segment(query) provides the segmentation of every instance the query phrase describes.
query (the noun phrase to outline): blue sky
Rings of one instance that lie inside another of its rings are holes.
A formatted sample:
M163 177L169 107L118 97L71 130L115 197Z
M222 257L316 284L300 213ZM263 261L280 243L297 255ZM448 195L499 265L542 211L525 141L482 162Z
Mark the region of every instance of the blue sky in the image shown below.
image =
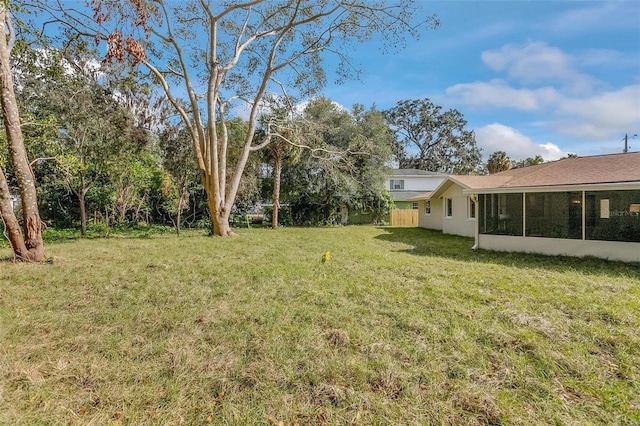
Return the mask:
M619 1L457 1L424 1L424 12L438 14L442 26L437 30L425 30L418 41L411 40L405 49L393 54L382 54L375 41L357 48L352 60L365 70L361 80L326 87L323 95L349 108L355 103L387 109L400 100L428 98L437 105L458 109L469 123L467 128L475 131L477 142L485 157L497 150L504 150L513 160L541 154L545 160L557 159L569 153L588 155L622 152L625 133L629 134L630 151L640 151L640 0Z
M402 100L427 98L446 109L455 108L463 114L468 123L467 129L475 131L477 142L485 158L497 150L505 151L513 160L540 155L546 160L553 160L571 153L590 155L622 152L627 133L631 151L640 151L640 0L614 1L510 0L504 1L467 0L423 1L422 6L426 15L437 14L442 25L436 30L424 30L419 40L409 40L406 48L394 53L382 54L377 41L355 46L352 56L353 63L364 71L361 80L338 85L329 84L322 94L349 109L356 103L385 110ZM182 5L183 1L169 0L172 5ZM85 3L69 0L65 3L77 5Z

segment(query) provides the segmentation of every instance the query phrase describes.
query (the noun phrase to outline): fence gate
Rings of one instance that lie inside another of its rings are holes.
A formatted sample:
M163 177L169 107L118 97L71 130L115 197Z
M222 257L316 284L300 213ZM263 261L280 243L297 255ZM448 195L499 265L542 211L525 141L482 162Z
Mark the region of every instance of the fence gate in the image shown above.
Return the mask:
M390 212L390 226L418 227L418 209L392 209Z

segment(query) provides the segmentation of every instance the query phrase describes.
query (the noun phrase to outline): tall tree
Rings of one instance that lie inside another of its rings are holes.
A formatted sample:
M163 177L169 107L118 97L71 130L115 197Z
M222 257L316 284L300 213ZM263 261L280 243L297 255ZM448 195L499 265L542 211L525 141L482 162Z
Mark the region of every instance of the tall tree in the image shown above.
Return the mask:
M305 143L303 132L304 128L301 124L300 117L294 116L291 112L294 100L289 98L268 97L268 102L271 113L262 116L262 132L276 132L278 136L274 139L265 152L266 161L270 163L272 175L272 212L271 217L272 229L277 229L279 224L280 200L282 171L286 161L294 164L298 162L300 158L302 147Z
M160 135L159 142L163 168L170 174L172 182L171 189L174 195L174 205L168 209L175 217L173 221L176 229L176 233L179 237L181 227L183 211L188 209L192 190L199 179L197 175L197 171L193 163L194 156L191 141L188 134L183 129L172 126L163 131Z
M348 48L379 36L384 46L398 46L406 36L417 36L423 26L438 27L436 16L423 17L419 2L371 0L339 0L311 2L304 0L248 0L241 2L214 2L206 0L188 0L176 3L159 0L91 0L95 15L92 23L78 9L59 10L59 3L41 0L41 6L56 16L66 12L66 21L82 34L107 40L107 59L121 61L130 60L147 68L157 83L164 89L169 100L178 113L192 141L198 167L207 196L214 234L223 236L232 234L229 219L250 154L266 147L273 141L274 134L267 132L259 142L255 140L261 102L264 96L271 91L296 91L303 96L317 92L327 81L322 54L331 53L338 57L338 78L349 78L358 73L348 59ZM249 106L248 127L239 159L229 173L229 137L228 118L238 100ZM178 93L186 93L186 99L180 99Z
M24 50L21 58L36 56L24 60L21 69L21 77L25 86L21 92L21 100L30 113L41 120L51 116L56 118L56 134L52 137L58 147L55 156L59 179L76 198L78 203L81 234L86 236L87 222L86 196L97 182L105 181L115 169L114 165L119 164L117 176L130 175L129 170L123 170L122 164L129 162L131 154L140 152L148 140L146 131L134 125L134 118L129 105L123 102L124 96L104 87L99 80L109 75L107 67L102 66L85 44L76 42L67 44L66 50L42 49L35 52Z
M481 163L480 149L477 149L474 132L465 129L467 123L460 112L454 109L443 111L441 106L434 105L429 99L399 101L394 107L384 112L391 127L395 130L397 139L393 147L394 154L401 168L411 168L446 173L467 174L475 170Z
M283 171L283 199L290 203L294 222L304 224L347 223L350 210L363 208L372 211L375 217L382 206L386 206L384 199L384 183L389 169L385 166L391 159L390 141L393 135L385 124L381 113L374 108L367 110L357 104L351 113L326 98L317 98L308 103L302 118L307 128L304 133L306 143L315 148L302 150L299 161L295 164L288 163Z
M513 162L513 168L519 168L526 167L534 165L542 164L544 161L543 157L541 155L537 155L534 157L527 157L526 159L520 160Z
M44 260L44 247L41 230L42 226L38 206L35 179L26 151L22 132L18 106L14 90L14 83L12 78L10 57L14 36L8 2L4 0L0 2L0 101L2 109L2 117L12 165L16 176L20 194L22 207L24 231L24 237L13 211L6 175L0 166L0 211L15 258L19 260L34 261L38 262Z
M492 174L508 170L512 168L512 162L504 151L496 151L490 155L486 164L486 167L489 173Z

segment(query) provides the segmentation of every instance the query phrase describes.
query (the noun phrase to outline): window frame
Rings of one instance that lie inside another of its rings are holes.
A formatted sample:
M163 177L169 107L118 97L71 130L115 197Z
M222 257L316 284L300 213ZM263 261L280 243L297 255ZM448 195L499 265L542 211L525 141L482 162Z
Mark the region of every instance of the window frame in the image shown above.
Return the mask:
M467 196L467 219L470 220L475 220L477 216L477 207L476 203L472 198L470 195L468 198Z
M390 190L404 190L404 179L390 179ZM399 184L397 188L396 185L396 184Z

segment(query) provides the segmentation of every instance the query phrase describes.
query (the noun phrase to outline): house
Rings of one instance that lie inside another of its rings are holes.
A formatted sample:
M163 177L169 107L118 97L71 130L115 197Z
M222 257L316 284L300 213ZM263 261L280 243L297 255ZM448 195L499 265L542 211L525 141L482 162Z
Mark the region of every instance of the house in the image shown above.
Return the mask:
M415 169L395 169L390 177L387 181L386 186L395 205L395 208L402 209L418 209L418 202L412 199L425 192L434 190L447 176L446 174L437 173L433 172Z
M592 256L625 261L640 262L640 152L563 159L518 169L514 169L486 176L448 176L435 190L413 198L419 205L419 227L441 230L445 233L469 236L475 239L474 249L479 248L502 251L517 251L541 253L551 255Z

